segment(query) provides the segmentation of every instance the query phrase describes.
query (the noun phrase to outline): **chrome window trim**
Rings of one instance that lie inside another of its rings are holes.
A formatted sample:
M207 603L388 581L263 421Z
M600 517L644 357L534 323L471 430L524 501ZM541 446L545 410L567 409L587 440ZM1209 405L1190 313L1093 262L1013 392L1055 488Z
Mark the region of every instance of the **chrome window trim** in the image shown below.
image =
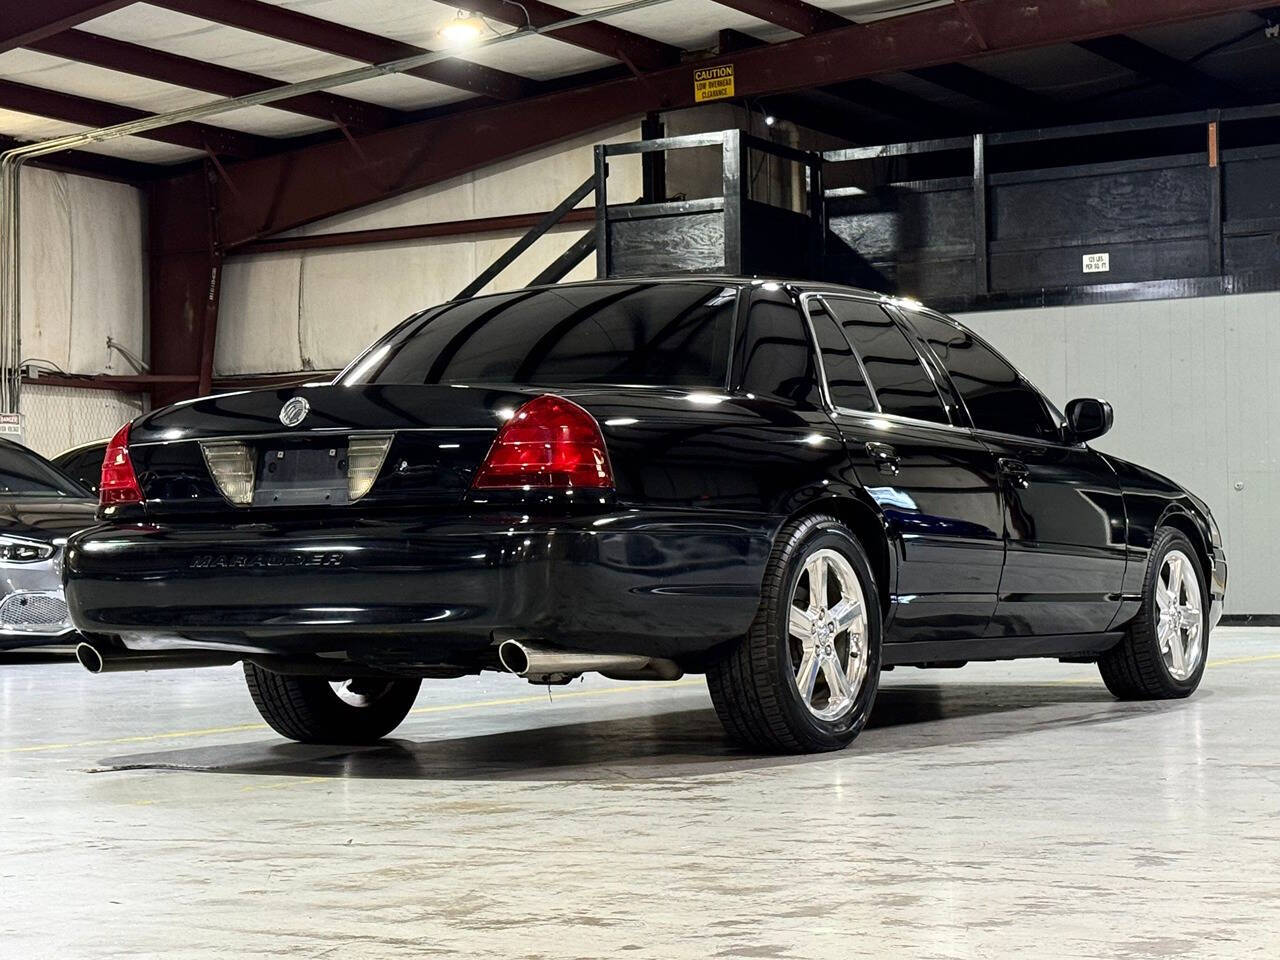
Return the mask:
M854 409L836 405L831 395L820 343L817 337L808 301L814 299L824 301L820 293L807 292L799 295L801 311L805 321L817 361L817 366L819 373L820 391L828 413ZM866 387L876 409L869 411L854 411L878 415L882 412L875 390L866 370L861 357L856 348L849 342L850 348L862 374Z
M1045 447L1058 448L1072 450L1090 449L1085 442L1069 442L1059 439L1050 439L1036 438L990 430L974 428L973 432L975 436L1003 442L1010 442Z
M904 426L919 427L949 431L976 438L976 431L966 425L946 424L896 414L881 412L871 412L854 410L849 408L837 407L836 412L843 415L870 418L882 419L891 423L900 424Z

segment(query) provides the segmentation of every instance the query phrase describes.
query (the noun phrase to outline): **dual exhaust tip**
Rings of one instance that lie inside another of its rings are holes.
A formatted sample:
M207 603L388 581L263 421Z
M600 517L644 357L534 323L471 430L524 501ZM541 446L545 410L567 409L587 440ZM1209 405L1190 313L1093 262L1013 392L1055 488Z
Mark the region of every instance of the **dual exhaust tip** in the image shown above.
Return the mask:
M498 654L502 667L509 672L535 683L566 683L583 673L599 673L613 680L678 680L684 671L672 660L644 655L578 652L542 646L520 640L507 639L499 645ZM241 655L213 650L182 650L142 651L85 641L76 645L75 656L80 665L93 674L231 665L241 659Z

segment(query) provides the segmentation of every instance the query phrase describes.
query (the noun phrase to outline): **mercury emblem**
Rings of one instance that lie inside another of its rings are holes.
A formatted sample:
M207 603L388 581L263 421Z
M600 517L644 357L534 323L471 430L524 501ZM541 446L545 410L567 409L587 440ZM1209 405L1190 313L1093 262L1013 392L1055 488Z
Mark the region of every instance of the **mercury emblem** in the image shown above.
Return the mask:
M279 421L287 427L296 427L304 420L310 409L309 401L303 397L293 397L284 403L279 414Z

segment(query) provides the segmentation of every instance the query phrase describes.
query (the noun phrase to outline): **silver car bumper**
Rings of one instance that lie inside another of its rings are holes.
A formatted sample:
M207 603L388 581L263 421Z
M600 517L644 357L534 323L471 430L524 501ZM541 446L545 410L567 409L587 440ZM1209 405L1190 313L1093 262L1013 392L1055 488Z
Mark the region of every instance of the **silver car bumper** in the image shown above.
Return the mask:
M0 649L28 646L33 641L47 642L51 638L63 637L74 633L61 582L63 548L59 545L52 557L34 562L0 562Z

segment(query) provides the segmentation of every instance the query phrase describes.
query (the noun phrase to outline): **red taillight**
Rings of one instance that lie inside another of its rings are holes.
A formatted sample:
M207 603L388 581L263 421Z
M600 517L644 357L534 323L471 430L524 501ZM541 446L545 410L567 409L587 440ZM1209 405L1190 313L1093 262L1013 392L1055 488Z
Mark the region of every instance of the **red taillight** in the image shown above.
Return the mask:
M595 419L584 409L571 401L552 395L542 395L524 404L499 431L473 482L473 489L576 488L612 488L613 479L603 436Z
M129 452L130 424L125 424L113 437L106 450L102 467L100 491L100 506L108 506L142 502L144 497L136 476Z

